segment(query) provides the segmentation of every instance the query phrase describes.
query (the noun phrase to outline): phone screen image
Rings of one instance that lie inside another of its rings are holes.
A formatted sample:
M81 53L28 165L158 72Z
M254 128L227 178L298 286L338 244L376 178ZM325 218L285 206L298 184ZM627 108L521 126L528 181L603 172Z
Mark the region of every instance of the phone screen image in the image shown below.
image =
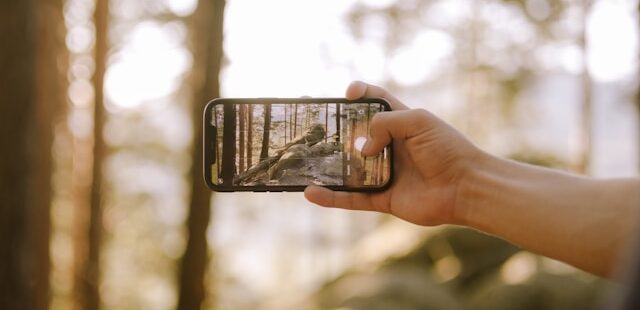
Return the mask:
M220 99L212 101L205 111L205 165L207 182L212 189L222 191L282 191L287 190L298 191L311 184L326 186L334 189L362 191L382 189L389 184L392 172L391 165L391 150L389 146L375 156L362 156L361 151L369 134L369 126L374 115L390 108L384 100L375 98L367 101L350 102L343 99L326 100L318 99Z

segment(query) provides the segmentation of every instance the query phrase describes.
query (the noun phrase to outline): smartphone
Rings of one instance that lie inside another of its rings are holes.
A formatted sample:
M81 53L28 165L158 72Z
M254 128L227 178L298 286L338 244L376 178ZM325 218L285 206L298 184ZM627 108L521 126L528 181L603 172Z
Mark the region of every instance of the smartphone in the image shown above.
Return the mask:
M356 100L341 98L219 98L208 103L204 111L204 175L206 183L212 190L224 192L241 191L269 192L288 191L303 191L307 185L314 184L341 191L382 191L391 184L393 172L392 147L388 146L374 156L362 156L361 150L369 134L371 119L375 114L391 110L389 103L381 98L367 98Z

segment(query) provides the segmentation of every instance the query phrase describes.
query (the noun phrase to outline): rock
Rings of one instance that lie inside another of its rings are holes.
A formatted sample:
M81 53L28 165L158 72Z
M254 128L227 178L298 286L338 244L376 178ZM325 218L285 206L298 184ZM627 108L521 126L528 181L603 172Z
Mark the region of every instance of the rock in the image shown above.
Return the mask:
M306 174L311 178L314 184L323 185L343 185L343 171L342 156L339 152L325 157L316 157L309 160L308 162Z
M271 180L280 178L284 170L289 169L302 167L311 154L311 150L307 145L303 144L297 144L288 148L284 154L280 158L276 164L270 169L268 174Z
M324 126L320 124L317 124L312 126L300 137L286 144L280 151L287 151L291 146L299 144L304 144L308 146L311 146L318 143L324 139L325 135L325 131Z
M322 142L323 143L318 143L312 146L311 145L310 151L311 150L312 157L317 157L330 155L338 151L339 151L339 147L335 144L334 143L330 143Z

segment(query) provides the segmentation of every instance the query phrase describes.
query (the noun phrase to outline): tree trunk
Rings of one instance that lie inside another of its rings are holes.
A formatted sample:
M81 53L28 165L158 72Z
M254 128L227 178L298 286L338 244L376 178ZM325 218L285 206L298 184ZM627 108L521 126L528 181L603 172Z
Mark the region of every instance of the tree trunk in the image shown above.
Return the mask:
M52 147L52 124L57 112L65 105L66 91L66 52L64 41L63 1L3 1L0 5L0 42L5 42L0 59L0 134L0 227L0 281L0 309L48 309L49 283L50 257L49 253Z
M327 142L329 130L328 125L328 103L325 103L325 139L324 139L326 144Z
M264 159L268 158L268 153L270 136L271 120L271 104L267 103L264 106L264 120L263 135L261 151L260 156L260 161L264 160Z
M236 174L236 125L236 104L225 104L223 110L223 127L222 168L221 177L224 185L232 185L234 175Z
M247 131L247 157L246 159L247 163L246 167L249 168L252 166L253 146L253 114L254 106L249 104L248 109L248 115L247 124L248 122Z
M88 231L88 252L85 260L79 268L81 276L77 278L80 294L78 302L82 309L100 309L100 295L99 291L100 277L100 254L102 235L102 201L103 180L102 167L106 150L103 135L103 131L106 114L104 103L104 77L106 70L108 47L109 0L97 0L94 14L95 32L95 43L94 52L95 70L93 78L94 98L94 123L93 146L92 180L90 192L90 201Z
M215 148L216 177L216 179L219 178L221 170L220 159L219 141L220 137L218 133L220 129L218 125L218 115L216 110L213 110L214 114L213 118L214 120L214 125L216 129L215 134L216 139Z
M193 161L191 171L192 184L187 225L188 236L186 249L180 266L179 277L179 292L178 309L200 309L205 296L204 278L209 260L206 233L211 214L210 205L211 193L202 180L202 170L209 167L203 167L202 148L202 126L201 122L203 107L210 99L219 97L219 75L223 53L222 47L223 33L223 19L225 2L221 0L199 0L197 8L192 18L190 27L193 31L191 38L194 54L194 64L190 82L194 88L192 117L194 137L194 145L192 153ZM211 288L209 300L215 304L215 296L210 296L216 291Z
M292 139L296 139L294 138L297 137L297 127L298 109L298 104L296 103L294 107L294 113L293 130L293 134Z
M286 104L282 107L284 107L284 123L283 121L284 129L284 144L286 144L288 142L287 137L287 127L289 127L288 122L288 105Z
M342 104L338 103L336 105L336 142L339 144L341 141L340 133L341 121L341 105Z
M239 145L238 143L239 149L239 173L245 170L244 166L245 164L245 136L246 130L245 126L246 110L246 106L247 105L243 104L238 105L239 113L238 117L239 123Z

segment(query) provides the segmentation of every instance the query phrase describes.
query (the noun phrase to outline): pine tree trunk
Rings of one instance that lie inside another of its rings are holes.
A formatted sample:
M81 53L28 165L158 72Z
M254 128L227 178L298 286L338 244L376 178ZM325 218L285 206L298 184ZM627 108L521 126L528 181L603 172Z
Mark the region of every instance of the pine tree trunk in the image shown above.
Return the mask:
M210 99L219 97L219 75L223 54L222 46L223 36L223 23L225 0L199 0L197 8L189 23L192 31L191 41L193 45L194 68L191 74L191 84L193 88L193 106L192 115L193 129L195 134L192 155L191 181L192 185L187 222L188 237L185 252L180 265L179 276L179 286L178 309L200 309L207 292L204 281L209 258L206 233L211 215L210 203L211 193L202 180L202 171L211 167L203 167L202 148L202 113L204 106ZM209 289L208 302L215 304L215 289Z
M222 168L221 177L224 185L232 185L234 176L236 173L236 136L237 132L236 115L236 104L225 104L223 110L223 141Z
M3 1L0 5L0 42L4 42L0 59L0 148L0 236L0 297L0 309L48 309L50 257L49 253L52 155L52 124L58 111L65 105L66 91L66 49L64 43L63 3L59 0L53 1L36 0L32 1Z
M336 105L336 142L339 144L341 141L340 133L341 121L341 105L342 104L338 103Z
M218 124L218 116L217 111L214 110L214 118L213 116L214 121L214 125L216 129L215 135L216 137L215 149L216 175L216 179L219 178L221 172L220 157L220 152L218 140L220 137L218 133L220 130L220 128Z
M296 138L297 136L297 128L298 110L298 104L295 104L294 109L294 114L293 129L293 133L292 140Z
M264 105L264 119L263 136L260 157L260 161L268 158L268 153L270 136L271 120L271 104L268 103Z
M325 103L325 139L324 139L326 144L327 142L329 130L328 125L328 103Z
M247 169L251 167L252 166L253 146L253 112L254 108L253 104L248 106L247 133L247 159L246 157L247 165Z
M245 133L246 127L245 129L246 105L244 104L238 105L239 113L238 117L239 123L239 145L238 143L239 149L239 172L243 172L245 169L244 164L245 166Z

